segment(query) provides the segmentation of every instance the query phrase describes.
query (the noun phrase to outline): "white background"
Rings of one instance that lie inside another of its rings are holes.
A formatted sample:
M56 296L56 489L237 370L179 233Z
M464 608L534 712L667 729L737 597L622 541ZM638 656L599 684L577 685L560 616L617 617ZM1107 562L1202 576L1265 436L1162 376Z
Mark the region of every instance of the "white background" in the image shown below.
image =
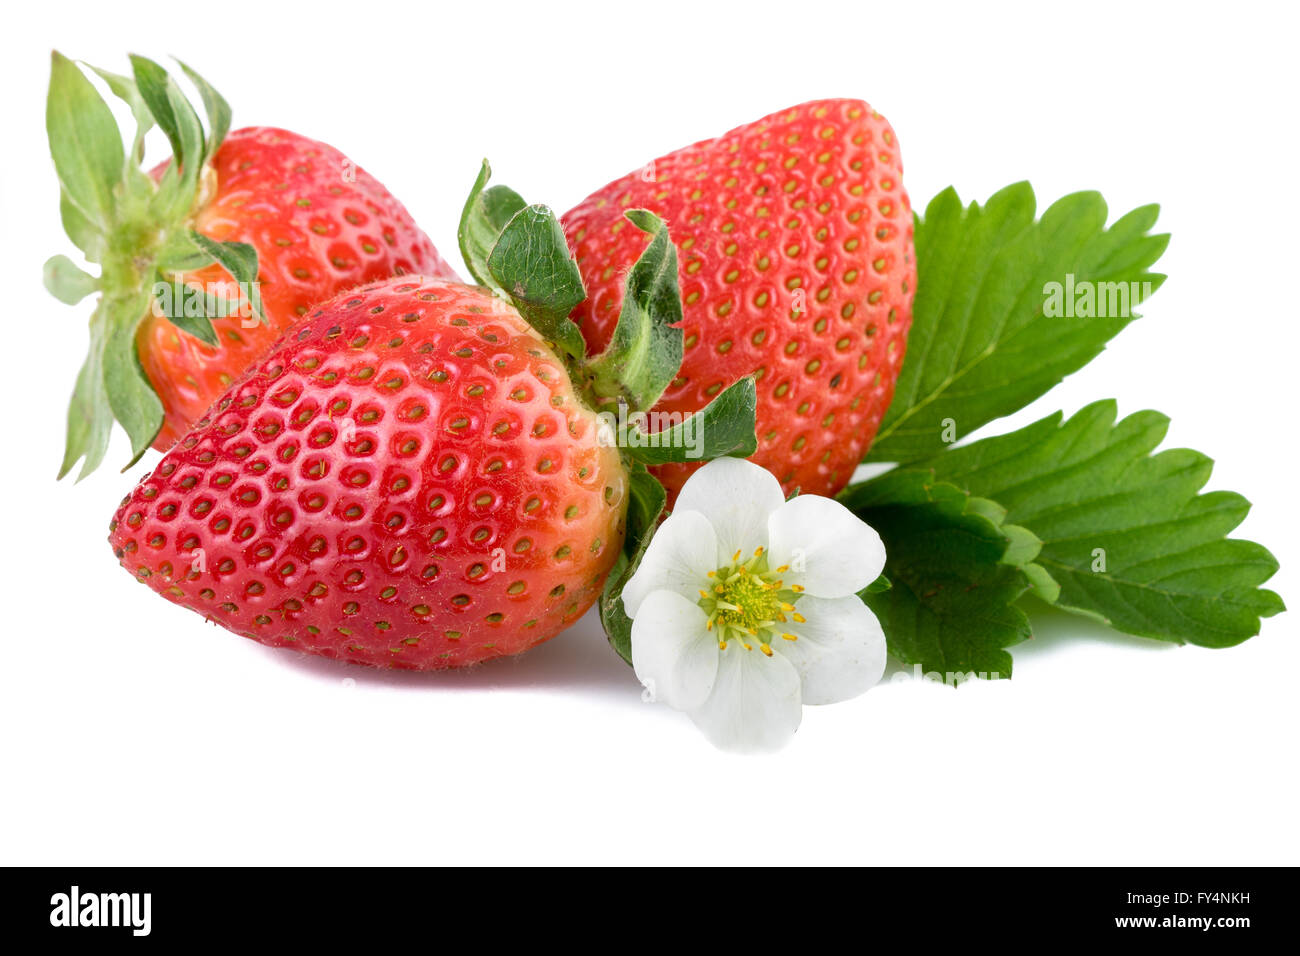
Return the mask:
M862 4L656 3L431 5L325 4L19 4L6 8L2 55L3 386L3 652L0 691L0 859L4 863L1049 863L1298 863L1296 687L1300 650L1290 614L1271 619L1245 646L1219 652L1122 637L1065 615L1039 621L1035 640L1015 649L1015 680L951 689L909 681L885 684L848 704L809 710L793 745L770 759L717 754L681 715L643 703L631 671L606 648L595 618L522 658L446 675L381 675L267 649L215 628L130 582L105 545L109 515L135 479L110 467L127 456L119 433L105 467L82 485L56 484L65 402L84 349L88 303L70 310L42 292L39 266L53 252L75 252L58 230L56 185L41 127L50 48L125 72L127 51L187 59L228 96L238 125L279 124L335 144L387 183L451 259L460 204L485 154L503 181L560 209L659 154L811 97L866 97L895 125L915 206L951 183L969 200L1028 177L1043 204L1080 187L1102 189L1114 214L1157 200L1173 240L1161 266L1171 279L1104 355L1011 424L1114 395L1125 414L1152 406L1173 416L1170 444L1200 448L1219 462L1209 487L1239 490L1256 505L1238 534L1266 543L1283 564L1270 586L1296 604L1297 241L1295 12L1286 5L1083 4L1076 8Z

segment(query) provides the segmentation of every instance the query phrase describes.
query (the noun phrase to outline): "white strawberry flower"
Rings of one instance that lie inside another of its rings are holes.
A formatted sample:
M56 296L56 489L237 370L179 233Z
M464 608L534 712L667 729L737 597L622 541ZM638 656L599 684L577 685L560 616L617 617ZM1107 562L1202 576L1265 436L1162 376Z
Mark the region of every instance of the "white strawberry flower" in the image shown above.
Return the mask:
M874 685L882 676L886 658L885 639L878 620L856 594L880 575L886 555L878 534L836 500L807 494L786 501L776 478L765 469L742 459L720 458L700 468L684 485L671 515L660 525L622 596L630 619L633 665L650 698L687 713L717 747L739 751L771 751L785 744L800 726L803 704L829 704L853 698Z

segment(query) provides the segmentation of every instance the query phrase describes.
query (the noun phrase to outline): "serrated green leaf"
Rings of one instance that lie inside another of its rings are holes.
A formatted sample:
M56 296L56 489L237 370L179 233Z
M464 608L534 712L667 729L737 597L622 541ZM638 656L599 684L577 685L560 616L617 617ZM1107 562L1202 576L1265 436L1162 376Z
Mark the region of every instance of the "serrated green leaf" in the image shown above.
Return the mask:
M856 486L854 496L845 502L881 535L888 555L884 574L891 586L885 590L867 589L861 596L881 621L891 655L903 662L940 675L953 684L974 676L989 679L1010 677L1013 661L1006 649L1032 636L1028 619L1015 603L1031 585L1023 569L1005 561L1012 542L1007 529L989 516L994 512L953 485L934 481L919 472L890 472L891 481Z
M573 308L586 297L577 266L570 253L561 227L552 211L544 205L529 205L517 212L502 230L488 257L487 268L493 280L535 330L562 352L580 361L585 354L585 344L579 328L568 317Z
M55 255L45 262L43 270L43 279L46 289L56 298L68 305L74 305L99 288L99 280L80 269L67 256Z
M620 436L619 444L634 459L649 465L673 462L707 461L724 456L747 457L757 450L755 423L757 399L755 381L747 376L725 390L704 408L672 427L648 433L637 427L629 428L627 436Z
M486 158L463 209L458 231L458 241L467 269L478 283L501 294L506 295L493 278L488 265L488 259L504 228L527 204L520 195L508 187L500 185L485 189L491 175L490 166Z
M59 180L65 207L64 223L69 235L89 256L93 251L86 246L99 246L94 235L106 233L113 223L114 190L122 178L126 158L120 132L106 103L75 63L55 51L52 55L51 76L46 111L46 125L51 153Z
M1135 317L1131 309L1159 286L1165 277L1148 271L1167 245L1168 235L1149 235L1159 208L1153 205L1135 209L1106 229L1107 207L1099 193L1075 193L1056 202L1035 222L1035 199L1030 185L1021 182L997 193L984 205L964 206L951 188L934 197L916 226L918 282L906 355L892 402L866 460L909 462L934 454L988 422L1022 408L1100 353L1107 342ZM1072 275L1075 289L1101 289L1107 315L1071 318L1046 316L1049 283L1066 284Z
M1096 617L1129 634L1214 647L1231 646L1259 633L1260 619L1285 610L1280 596L1259 586L1277 570L1277 561L1262 545L1225 536L1245 518L1250 503L1232 492L1199 493L1211 475L1212 461L1198 452L1177 448L1153 454L1167 432L1168 418L1154 411L1139 412L1118 422L1115 401L1102 401L1086 407L1063 424L1060 412L1015 432L956 448L911 466L934 480L950 482L973 494L993 498L1006 509L1007 520L1032 530L1043 543L1037 562L1060 585L1059 607Z
M623 589L637 569L666 505L666 493L662 485L641 466L634 465L629 476L629 497L624 545L618 560L607 578L600 603L600 617L608 639L615 651L630 665L632 661L631 650L631 620L626 614L622 600Z
M681 329L682 308L678 282L678 262L676 252L663 221L647 210L633 209L625 213L626 218L652 238L629 272L625 284L620 314L609 344L605 351L590 363L598 395L623 397L635 411L651 409L680 369L684 350L684 334Z

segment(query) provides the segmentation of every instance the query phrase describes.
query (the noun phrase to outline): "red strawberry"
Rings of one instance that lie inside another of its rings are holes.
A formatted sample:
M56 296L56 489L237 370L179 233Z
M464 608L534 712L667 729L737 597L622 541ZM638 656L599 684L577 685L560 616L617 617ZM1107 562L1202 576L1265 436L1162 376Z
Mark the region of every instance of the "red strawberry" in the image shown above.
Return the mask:
M456 278L405 209L377 180L330 146L278 128L245 128L231 132L211 160L216 182L210 199L193 214L192 228L216 240L250 243L257 251L262 300L269 323L248 327L236 316L212 321L221 344L215 348L177 329L167 318L156 313L145 319L136 337L140 360L161 399L167 416L153 446L165 450L190 427L248 366L257 361L286 328L315 305L350 287L391 276L413 273ZM215 283L225 278L220 265L177 275L182 282Z
M681 369L655 408L665 412L697 411L735 381L751 373L758 377L758 451L750 458L774 472L788 491L833 495L845 485L873 439L891 399L904 354L916 279L912 219L896 139L886 119L859 100L827 100L803 104L670 154L598 190L562 218L589 296L572 314L593 353L608 344L622 307L621 277L645 247L646 236L623 221L628 207L647 208L666 221L679 250L686 350ZM668 464L654 470L673 496L697 464Z
M124 501L112 522L110 541L123 566L160 594L256 641L363 664L419 669L452 667L521 652L574 622L594 601L622 545L628 481L617 449L599 443L596 415L577 397L563 362L513 308L485 291L435 278L395 278L346 293L318 307L216 404Z
M98 291L99 301L91 321L91 352L80 374L68 418L68 440L61 476L83 458L82 477L102 461L114 418L129 432L135 460L151 445L165 450L312 305L356 284L407 272L456 278L399 202L373 178L331 147L281 129L253 128L229 132L230 107L200 76L184 68L205 102L207 131L168 73L152 61L132 56L132 78L96 71L130 105L140 127L130 150L125 150L111 112L76 64L54 53L47 113L50 146L60 181L63 224L88 261L100 264L100 276L91 277L61 255L46 264L46 286L66 303ZM169 138L174 155L150 174L141 171L143 132L156 123ZM189 312L172 290L211 292L214 301L191 295ZM246 286L232 295L219 289L233 278ZM243 303L245 315L225 315Z

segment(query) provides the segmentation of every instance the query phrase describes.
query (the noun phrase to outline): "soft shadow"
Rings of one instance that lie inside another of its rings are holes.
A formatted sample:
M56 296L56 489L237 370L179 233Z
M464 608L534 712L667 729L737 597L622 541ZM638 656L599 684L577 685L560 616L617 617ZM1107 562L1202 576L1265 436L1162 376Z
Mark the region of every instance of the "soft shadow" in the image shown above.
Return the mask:
M435 690L441 692L497 690L576 690L601 693L634 701L640 700L640 687L630 667L609 646L594 608L572 627L548 641L514 657L502 658L455 670L422 672L363 667L287 650L258 646L258 650L280 665L332 683L351 677L359 684L424 692Z
M1120 633L1096 620L1067 612L1039 601L1027 602L1024 609L1029 617L1033 633L1031 638L1008 649L1016 663L1047 657L1070 647L1088 643L1103 644L1146 652L1164 652L1178 648L1178 644ZM916 667L902 664L890 656L880 685L887 685L895 675L902 674L913 677Z
M1175 649L1180 645L1169 642L1135 636L1121 633L1094 619L1072 614L1038 601L1026 603L1025 609L1030 618L1033 634L1031 639L1009 649L1016 660L1025 660L1038 656L1049 656L1070 644L1097 643L1146 652L1163 652Z

